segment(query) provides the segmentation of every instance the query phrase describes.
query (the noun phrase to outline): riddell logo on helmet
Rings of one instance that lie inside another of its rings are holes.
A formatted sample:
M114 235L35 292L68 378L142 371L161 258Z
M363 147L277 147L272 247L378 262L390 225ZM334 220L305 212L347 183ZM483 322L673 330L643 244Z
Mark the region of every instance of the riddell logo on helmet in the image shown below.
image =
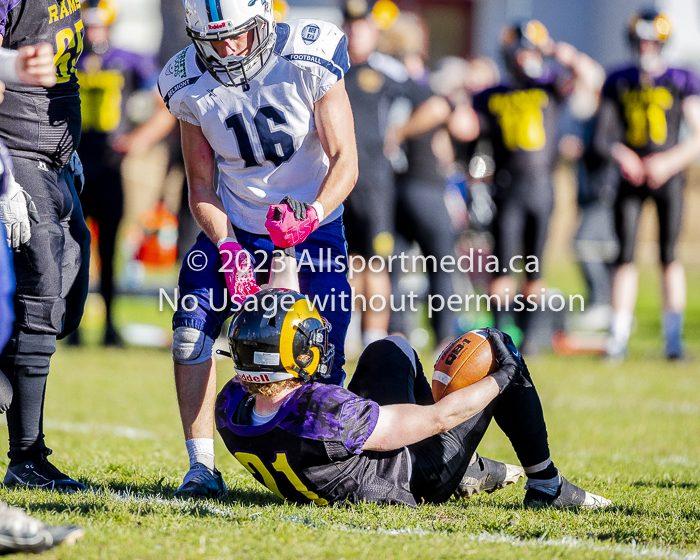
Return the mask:
M221 21L217 22L213 22L208 24L208 29L211 30L215 30L222 29L227 27L227 23L224 21Z
M257 375L238 373L238 376L243 380L247 382L254 383L270 383L271 381L270 377L265 374Z

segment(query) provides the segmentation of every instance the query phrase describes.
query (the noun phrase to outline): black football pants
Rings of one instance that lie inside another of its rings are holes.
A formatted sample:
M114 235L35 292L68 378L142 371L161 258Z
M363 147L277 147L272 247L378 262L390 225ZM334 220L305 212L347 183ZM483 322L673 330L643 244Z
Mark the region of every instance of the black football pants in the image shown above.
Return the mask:
M46 450L43 432L43 409L46 383L51 357L55 351L57 338L63 338L75 330L80 323L88 291L90 234L85 224L79 200L68 168L53 169L38 161L13 157L16 181L31 195L40 216L40 224L32 224L32 239L13 254L17 286L14 301L16 317L11 338L0 356L0 370L10 381L13 391L12 402L7 413L11 464L41 456Z
M103 133L87 132L82 135L79 152L84 168L86 186L81 196L81 202L84 215L92 217L97 222L99 256L101 265L100 282L100 291L105 303L107 328L113 326L114 276L114 268L117 234L123 215L124 198L121 171L122 155L114 152L109 145L109 136Z
M541 404L534 385L530 387L514 386L508 389L480 413L446 433L436 435L408 447L412 463L411 491L418 503L427 502L440 503L448 500L461 481L473 455L493 418L509 439L522 465L526 467L543 463L550 457L546 427ZM362 355L348 389L364 398L373 400L382 406L405 403L424 405L434 404L431 389L425 377L419 358L414 351L415 371L410 358L395 343L385 339L369 345Z

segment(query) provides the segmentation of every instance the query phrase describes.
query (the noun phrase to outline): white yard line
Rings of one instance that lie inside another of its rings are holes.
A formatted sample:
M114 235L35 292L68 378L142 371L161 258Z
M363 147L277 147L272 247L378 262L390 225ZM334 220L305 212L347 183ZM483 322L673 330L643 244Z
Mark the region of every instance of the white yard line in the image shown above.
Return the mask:
M560 548L596 552L622 554L630 558L645 559L700 560L700 552L685 552L668 547L666 548L637 545L633 540L632 544L613 544L605 545L594 539L579 539L571 537L564 537L560 539L524 539L501 533L491 533L483 532L478 534L464 535L468 540L481 544L506 544L513 547ZM229 518L242 516L242 512L225 505L215 506L205 502L193 502L176 499L167 499L160 496L146 495L138 495L128 491L96 492L98 494L135 505L146 504L171 508L181 511L196 509L203 510L213 515ZM393 536L418 536L439 535L442 533L417 527L412 527L393 529L364 529L360 527L333 523L320 522L296 516L280 515L278 519L302 525L310 529L336 530L346 532L379 534ZM271 515L261 512L255 512L247 515L250 520Z
M217 506L213 506L203 501L189 501L172 498L168 499L160 496L135 494L130 491L111 491L109 492L96 492L97 495L102 495L120 501L138 505L141 504L160 506L172 508L181 511L185 511L194 509L203 510L210 514L225 517L240 517L233 508L223 505Z
M44 427L53 430L71 433L102 435L110 435L129 439L144 440L154 440L160 437L157 433L126 426L124 426L90 423L81 423L60 421L44 418ZM6 425L7 421L5 416L0 416L0 425Z

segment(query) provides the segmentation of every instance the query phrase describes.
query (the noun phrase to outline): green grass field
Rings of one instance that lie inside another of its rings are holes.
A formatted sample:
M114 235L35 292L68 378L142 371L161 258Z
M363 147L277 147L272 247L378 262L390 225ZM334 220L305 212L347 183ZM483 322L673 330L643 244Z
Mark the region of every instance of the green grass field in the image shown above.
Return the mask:
M87 534L74 547L61 547L44 554L44 558L276 558L552 558L700 558L700 350L700 294L691 292L687 324L689 362L671 365L661 359L658 284L654 276L644 275L636 331L629 360L617 368L594 358L565 359L547 355L529 362L543 400L554 461L571 481L613 500L613 507L603 513L522 509L523 482L489 496L414 509L368 505L330 508L302 507L286 504L258 485L229 455L217 439L218 468L223 472L231 492L224 502L184 503L171 498L184 473L187 460L177 412L169 352L155 349L103 350L92 343L81 349L60 348L54 359L47 395L45 431L57 465L87 484L90 492L71 496L39 492L0 490L1 498L49 522L81 524ZM131 298L120 301L119 319L169 325L169 314L158 312L155 301ZM506 439L493 424L479 451L494 459L516 461ZM570 292L580 289L573 271L561 268L552 278ZM89 312L85 322L87 342L96 341L99 320ZM229 364L220 362L220 384L233 373ZM689 274L690 289L700 285L700 270Z

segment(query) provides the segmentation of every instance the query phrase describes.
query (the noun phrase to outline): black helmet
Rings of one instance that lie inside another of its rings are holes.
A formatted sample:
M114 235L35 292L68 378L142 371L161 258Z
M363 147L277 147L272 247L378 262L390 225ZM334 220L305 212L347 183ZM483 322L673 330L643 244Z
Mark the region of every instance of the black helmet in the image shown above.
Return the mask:
M538 49L547 45L550 40L550 36L546 27L539 20L529 20L506 26L503 30L501 36L501 48L505 56L517 54L518 51L528 49Z
M654 9L647 9L634 14L629 21L627 33L629 42L633 48L638 49L639 45L642 40L654 41L663 45L667 42L671 32L671 23L667 16Z
M310 382L315 373L325 378L329 377L334 355L334 347L328 340L331 326L318 312L302 294L287 289L267 289L248 297L231 322L228 333L228 340L235 371L243 380L252 383L270 383L295 378Z
M529 20L504 27L501 37L501 48L506 68L516 79L521 77L530 78L537 78L543 71L543 64L539 64L536 68L520 68L517 62L518 53L524 50L537 49L541 50L549 44L551 40L547 29L539 20Z

